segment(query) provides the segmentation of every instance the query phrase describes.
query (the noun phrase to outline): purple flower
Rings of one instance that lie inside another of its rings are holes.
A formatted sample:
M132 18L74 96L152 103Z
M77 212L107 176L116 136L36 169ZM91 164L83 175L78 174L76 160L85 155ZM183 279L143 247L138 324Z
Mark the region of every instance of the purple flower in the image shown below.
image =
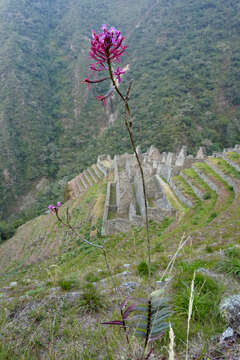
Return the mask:
M110 98L114 91L114 87L111 87L105 95L96 96L96 99L100 101L103 101L104 106L106 106L106 101L109 97Z
M90 65L90 69L94 71L102 71L106 70L105 64L115 62L120 63L120 58L126 50L127 45L122 45L124 38L121 34L122 33L113 27L108 30L106 25L104 23L102 26L102 32L97 34L93 29L92 34L91 46L89 54L90 58L95 59L96 63ZM95 66L99 66L98 68Z
M55 206L53 205L49 205L48 208L51 213L53 213L54 212Z
M61 205L61 202L57 202L57 205L52 205L54 204L49 205L48 208L51 214L52 213L57 213L58 209Z
M124 71L119 67L114 72L113 74L116 76L119 83L121 82L121 77L120 76L126 72Z

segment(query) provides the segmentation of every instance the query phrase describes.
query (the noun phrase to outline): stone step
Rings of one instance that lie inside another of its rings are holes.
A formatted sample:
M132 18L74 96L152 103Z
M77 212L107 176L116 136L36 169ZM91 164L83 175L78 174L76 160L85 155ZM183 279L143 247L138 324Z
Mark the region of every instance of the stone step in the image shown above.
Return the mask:
M177 210L181 213L184 213L185 209L185 208L179 200L178 198L167 182L157 174L156 177L168 200L172 208Z
M170 210L172 209L172 207L168 199L168 197L165 191L165 187L164 187L160 177L159 175L154 175L154 179L157 186L158 191L160 192L161 196L159 200L157 200L157 205L163 209Z
M206 162L212 169L213 170L227 183L230 187L234 187L233 188L236 193L237 189L236 185L234 181L234 180L230 178L230 177L226 175L216 166L209 160L206 160Z
M83 172L80 176L82 177L80 178L83 185L85 189L88 189L88 186L85 180L85 178L83 174Z
M240 172L240 166L228 158L228 156L224 153L219 153L218 155L225 160L228 164L234 168L239 172Z
M86 172L88 176L92 182L93 183L97 183L97 181L95 177L92 173L91 168L87 168Z
M81 176L79 174L76 178L76 181L75 182L77 186L79 193L82 193L84 190L82 186L81 180Z
M178 187L175 182L173 178L171 176L169 183L172 189L179 200L181 202L186 206L190 208L194 206L194 205L193 201L187 198Z
M79 195L78 189L75 179L71 182L71 184L70 185L72 189L74 197L77 198Z
M96 177L94 175L92 168L88 168L87 170L90 176L95 183L99 182L98 181Z
M194 170L203 181L214 191L219 195L220 194L220 190L216 184L212 181L211 181L209 177L207 176L202 172L195 166L193 165L192 167Z
M93 171L95 175L95 177L99 178L100 179L103 177L102 174L103 176L102 172L101 174L97 168L96 164L93 164L92 167Z
M86 188L83 183L82 180L82 174L79 175L79 180L78 181L79 185L82 190L83 193L86 189Z
M103 165L101 164L99 163L101 162L97 162L96 167L97 165L97 168L103 175L105 178L107 175L107 171Z
M111 192L112 182L108 182L107 186L107 190L106 195L104 206L104 210L102 222L102 228L101 232L102 236L105 236L109 234L108 227L109 224L108 223L109 213L111 205L110 203L111 199Z
M84 176L89 185L90 186L94 185L93 184L91 180L90 179L90 178L87 173L85 169L85 171L83 173Z
M188 176L182 171L181 170L180 174L184 179L188 185L189 185L196 196L201 200L203 200L204 196L204 192L202 192L199 188L194 185L193 184Z

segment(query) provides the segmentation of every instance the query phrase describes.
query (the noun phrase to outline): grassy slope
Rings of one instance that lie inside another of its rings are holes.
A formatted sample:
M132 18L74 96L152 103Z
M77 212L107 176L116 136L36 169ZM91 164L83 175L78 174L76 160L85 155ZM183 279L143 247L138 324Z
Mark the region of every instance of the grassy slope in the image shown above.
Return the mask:
M98 281L108 276L101 252L83 244L57 223L55 217L49 214L40 216L19 228L15 237L2 244L0 248L1 277L0 282L0 298L6 292L12 299L8 301L1 300L0 305L1 332L0 343L0 351L1 359L7 359L3 352L10 354L13 350L17 357L21 354L24 359L50 358L57 359L69 356L85 359L98 359L96 353L101 353L103 359L115 359L125 350L125 341L116 329L105 328L100 325L100 320L118 317L111 283L108 279L103 283ZM176 337L178 359L182 357L186 335L186 324L190 282L194 270L203 267L217 274L217 281L203 273L198 273L196 287L196 300L190 334L191 342L200 346L208 342L209 337L222 331L225 326L219 316L218 304L223 294L233 294L239 285L238 278L233 272L240 267L239 261L222 255L220 251L239 244L240 224L239 218L240 204L239 193L233 198L231 189L226 189L226 194L217 198L214 192L209 191L209 198L199 203L192 209L181 208L182 216L175 219L165 219L162 224L150 223L151 242L153 266L153 280L160 279L171 257L175 252L183 234L190 237L177 259L172 273L173 279L168 290L171 295L171 302L175 312L172 321ZM148 292L146 278L138 276L137 265L146 258L145 229L133 228L129 234L117 234L104 238L100 236L100 230L106 184L102 182L92 187L79 199L70 201L63 206L61 214L69 207L73 224L80 227L79 231L89 240L91 230L98 229L98 234L94 241L105 244L113 273L118 274L125 270L123 264L130 263L129 274L126 279L116 278L119 283L131 280L142 284L133 292L134 296L145 296ZM102 292L101 296L97 294L95 298L84 302L82 298L70 304L66 301L61 304L61 297L72 291L87 293L86 284L96 281L98 291ZM167 335L157 346L156 353L163 354L165 349L160 346L168 343ZM12 281L18 281L18 286L11 289L3 289ZM231 275L221 276L219 268L223 272L232 267ZM26 313L24 318L19 315L24 308ZM100 313L93 312L95 304ZM92 312L88 312L90 301ZM201 183L195 174L195 181ZM216 175L215 182L221 182ZM105 308L99 308L99 301ZM29 295L23 299L18 298L24 295ZM50 290L59 286L56 290Z

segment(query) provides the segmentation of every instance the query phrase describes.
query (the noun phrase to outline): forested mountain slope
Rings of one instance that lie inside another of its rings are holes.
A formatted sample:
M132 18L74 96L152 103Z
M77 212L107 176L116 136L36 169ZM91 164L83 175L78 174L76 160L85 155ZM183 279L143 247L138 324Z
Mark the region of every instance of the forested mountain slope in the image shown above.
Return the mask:
M156 145L160 151L175 149L184 143L192 150L203 144L210 151L239 142L240 138L239 120L240 90L239 66L240 62L239 39L240 22L239 18L240 6L238 1L188 0L129 1L121 0L117 2L89 0L76 1L72 0L0 0L0 25L1 37L0 62L1 85L0 94L0 215L5 216L18 210L22 195L31 189L36 192L35 188L43 180L50 185L44 185L36 207L39 212L43 203L55 195L61 184L51 185L57 179L70 178L96 160L97 155L104 152L112 154L124 152L129 148L128 138L122 123L121 112L115 97L111 109L104 110L94 97L106 90L106 84L89 89L80 81L88 75L88 49L91 29L98 30L103 22L119 28L126 37L129 55L124 60L129 67L122 86L127 86L127 80L134 79L131 101L134 118L134 132L137 142L145 148L151 144Z

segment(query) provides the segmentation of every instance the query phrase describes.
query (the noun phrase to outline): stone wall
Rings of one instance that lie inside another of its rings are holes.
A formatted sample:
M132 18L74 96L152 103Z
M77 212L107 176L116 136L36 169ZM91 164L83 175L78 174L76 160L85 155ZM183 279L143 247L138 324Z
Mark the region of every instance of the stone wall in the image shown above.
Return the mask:
M191 200L187 199L178 188L175 183L173 179L171 178L169 183L176 196L177 196L180 201L181 202L188 207L192 208L194 204L193 204Z
M237 187L235 183L231 178L226 175L219 169L213 164L212 164L210 160L209 162L208 160L206 161L209 166L226 182L230 187L233 187L234 191L237 192Z
M218 156L222 157L228 164L234 168L239 172L240 172L240 166L238 165L234 162L229 159L226 154L222 153L218 154Z
M105 200L104 209L103 217L102 222L102 228L101 232L102 236L108 235L108 217L110 201L111 183L112 182L108 182L107 187L107 191Z
M195 171L204 182L214 191L218 194L220 194L220 191L217 185L210 180L207 176L200 171L197 167L193 166L193 168Z
M190 180L184 172L181 172L180 174L191 188L195 194L199 199L203 199L204 195L204 193L199 189L195 186L194 186Z

